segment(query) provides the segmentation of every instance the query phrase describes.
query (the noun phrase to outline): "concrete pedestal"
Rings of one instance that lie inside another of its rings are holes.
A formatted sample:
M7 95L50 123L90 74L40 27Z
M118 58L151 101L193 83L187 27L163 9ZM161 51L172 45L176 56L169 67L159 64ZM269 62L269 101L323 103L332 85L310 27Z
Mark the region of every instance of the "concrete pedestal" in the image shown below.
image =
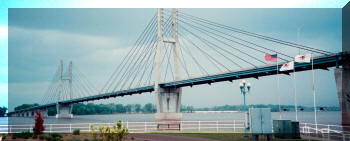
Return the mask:
M336 83L336 85L338 93L339 103L341 110L341 115L342 125L346 125L349 126L350 124L350 80L350 69L348 68L336 68L334 71Z
M57 111L56 118L73 118L72 109L72 105L70 104L68 105L56 105L57 107Z
M155 115L155 120L158 121L180 121L182 118L182 113L180 112L181 100L181 88L159 88L157 95L157 112Z

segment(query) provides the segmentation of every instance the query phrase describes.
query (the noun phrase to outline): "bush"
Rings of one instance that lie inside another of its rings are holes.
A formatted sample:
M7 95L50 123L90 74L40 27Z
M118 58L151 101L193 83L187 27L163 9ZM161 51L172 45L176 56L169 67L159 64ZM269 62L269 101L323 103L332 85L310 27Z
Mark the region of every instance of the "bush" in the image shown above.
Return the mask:
M35 139L39 138L38 137L35 133L32 138Z
M78 129L74 129L73 131L73 135L79 135L80 134L80 130Z
M47 141L53 141L53 138L50 136L46 136L45 139Z
M4 141L6 138L6 134L2 134L4 135L0 135L0 138L1 136Z
M45 139L45 135L39 135L39 139L41 140Z
M73 141L81 141L81 139L76 139Z
M19 138L28 139L28 138L33 136L33 134L28 131L24 131L26 132L16 133L12 134L12 138L14 139Z
M84 139L84 141L89 141L89 139Z
M58 138L56 137L61 138L62 138L62 135L57 133L50 133L49 136L51 136L53 138Z

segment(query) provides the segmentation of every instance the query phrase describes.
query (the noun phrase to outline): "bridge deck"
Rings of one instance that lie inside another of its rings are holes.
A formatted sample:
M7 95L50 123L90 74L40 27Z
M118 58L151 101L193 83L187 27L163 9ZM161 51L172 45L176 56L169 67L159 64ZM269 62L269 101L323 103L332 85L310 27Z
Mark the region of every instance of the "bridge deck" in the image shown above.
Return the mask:
M224 81L231 81L239 79L250 78L257 78L264 76L273 75L277 74L276 65L266 65L255 68L251 68L239 70L223 73L186 79L182 80L161 83L159 87L168 88L177 88L189 86L205 84L209 84ZM106 98L121 96L137 94L154 91L154 85L150 85L152 86L147 86L125 90L122 90L108 93L100 94L93 96L85 97L64 101L58 102L61 104L69 104L102 99L108 99ZM314 58L313 65L314 69L327 69L330 67L341 66L345 60L349 60L350 56L350 52L343 52L339 53L321 56ZM43 109L48 107L52 107L56 106L56 103L52 103L50 104L42 105L21 110L9 113L9 114L25 112L26 111L31 111L37 109ZM297 72L302 71L311 70L312 64L310 63L295 63L295 71ZM294 71L293 70L289 71L278 72L281 74L284 74L288 75ZM278 64L278 68L280 68L284 62Z

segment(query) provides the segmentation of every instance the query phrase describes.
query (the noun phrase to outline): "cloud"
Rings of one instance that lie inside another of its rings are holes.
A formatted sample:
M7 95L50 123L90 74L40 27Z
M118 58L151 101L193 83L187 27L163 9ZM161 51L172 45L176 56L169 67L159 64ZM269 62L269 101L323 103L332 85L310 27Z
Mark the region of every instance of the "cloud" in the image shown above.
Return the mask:
M7 40L8 38L8 30L7 26L1 25L0 26L0 41L3 40Z
M4 83L0 83L0 106L8 106L8 84Z
M73 33L60 31L59 30L33 29L24 28L9 26L10 33L9 44L9 60L10 80L11 82L22 81L33 81L46 79L53 75L57 68L60 59L65 61L72 60L74 65L77 64L81 67L83 67L79 69L84 70L88 69L93 70L97 70L104 66L108 66L109 63L115 65L130 48L124 47L116 37L107 37ZM28 77L29 78L20 78L20 77L11 75L11 74ZM96 65L93 67L90 65L92 64Z

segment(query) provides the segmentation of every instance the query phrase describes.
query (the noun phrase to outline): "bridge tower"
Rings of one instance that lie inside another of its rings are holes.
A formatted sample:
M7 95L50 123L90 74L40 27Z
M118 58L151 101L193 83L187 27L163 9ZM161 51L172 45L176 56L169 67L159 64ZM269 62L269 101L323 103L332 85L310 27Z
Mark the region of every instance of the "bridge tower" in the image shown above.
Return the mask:
M62 104L60 103L60 99L63 93L63 81L69 81L69 96L71 100L72 98L72 61L69 62L69 75L67 76L63 76L63 62L61 59L60 63L60 67L59 82L59 91L57 95L57 99L56 106L57 111L56 118L73 118L72 109L73 105L71 104Z
M178 31L178 9L174 8L172 11L172 29L173 33L172 38L165 39L163 36L163 9L159 7L157 14L158 23L157 27L158 31L157 38L156 66L155 75L155 90L157 105L157 112L155 115L155 120L160 121L176 121L181 120L182 116L180 112L181 98L181 92L182 94L181 88L160 88L159 83L161 78L162 70L162 63L163 57L162 50L166 42L172 44L174 60L174 72L175 80L181 79L180 66L179 50Z

